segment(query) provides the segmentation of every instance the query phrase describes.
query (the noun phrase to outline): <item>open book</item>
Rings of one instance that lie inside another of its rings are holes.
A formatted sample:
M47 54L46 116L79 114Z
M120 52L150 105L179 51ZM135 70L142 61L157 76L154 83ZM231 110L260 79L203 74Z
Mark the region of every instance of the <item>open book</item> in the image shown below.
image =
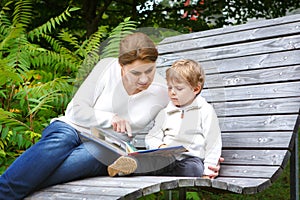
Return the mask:
M126 134L118 133L116 132L103 129L93 129L92 128L91 133L86 133L82 132L80 133L84 138L89 139L110 150L120 155L129 155L134 156L143 154L152 156L157 155L163 156L166 155L178 155L182 153L188 151L182 146L174 146L162 148L145 150L139 150L134 147L131 142L132 142L132 138L128 137Z

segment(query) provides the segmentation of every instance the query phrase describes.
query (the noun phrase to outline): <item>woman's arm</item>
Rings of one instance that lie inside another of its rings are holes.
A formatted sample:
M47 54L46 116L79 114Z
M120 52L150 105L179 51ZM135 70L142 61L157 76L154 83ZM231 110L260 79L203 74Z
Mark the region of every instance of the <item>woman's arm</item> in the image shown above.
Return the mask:
M71 101L68 105L65 115L69 121L79 126L90 128L91 127L95 127L99 126L104 127L110 127L113 116L115 116L115 113L107 112L99 110L96 110L93 108L95 104L97 99L102 92L105 86L106 80L111 77L106 77L109 73L105 73L107 68L117 59L113 58L107 58L100 60L79 88Z

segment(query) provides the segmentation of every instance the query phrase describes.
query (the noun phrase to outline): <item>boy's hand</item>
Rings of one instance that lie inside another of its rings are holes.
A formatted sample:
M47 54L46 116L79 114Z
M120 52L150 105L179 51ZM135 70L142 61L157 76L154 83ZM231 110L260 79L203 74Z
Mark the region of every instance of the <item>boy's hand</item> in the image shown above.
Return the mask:
M208 175L210 179L213 179L219 175L220 165L221 162L224 162L224 158L222 157L220 157L219 160L218 164L216 165L218 166L209 166L208 168L213 171L214 171L214 173L209 175Z

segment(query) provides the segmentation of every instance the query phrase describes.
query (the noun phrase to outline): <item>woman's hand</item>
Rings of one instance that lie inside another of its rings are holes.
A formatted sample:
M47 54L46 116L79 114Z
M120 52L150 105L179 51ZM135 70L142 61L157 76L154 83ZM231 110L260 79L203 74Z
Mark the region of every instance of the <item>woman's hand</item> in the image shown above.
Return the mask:
M217 165L218 166L209 166L208 168L213 171L214 171L214 173L207 176L211 179L213 179L219 175L220 165L221 162L224 162L224 158L222 156L221 158L220 156L219 161Z
M114 131L118 132L125 133L130 137L132 137L132 133L130 125L127 120L121 118L117 115L115 115L112 119L112 126Z

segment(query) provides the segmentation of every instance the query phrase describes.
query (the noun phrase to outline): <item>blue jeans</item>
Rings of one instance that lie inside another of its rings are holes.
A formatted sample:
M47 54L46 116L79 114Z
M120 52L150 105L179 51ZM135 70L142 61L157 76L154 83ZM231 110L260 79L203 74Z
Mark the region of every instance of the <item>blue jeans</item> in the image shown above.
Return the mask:
M60 121L54 121L43 131L41 140L27 150L20 156L13 163L0 177L0 200L13 200L22 199L31 193L39 189L56 184L93 176L107 175L107 166L99 161L101 158L101 151L95 143L88 141L83 143L78 135L77 131L69 125Z

